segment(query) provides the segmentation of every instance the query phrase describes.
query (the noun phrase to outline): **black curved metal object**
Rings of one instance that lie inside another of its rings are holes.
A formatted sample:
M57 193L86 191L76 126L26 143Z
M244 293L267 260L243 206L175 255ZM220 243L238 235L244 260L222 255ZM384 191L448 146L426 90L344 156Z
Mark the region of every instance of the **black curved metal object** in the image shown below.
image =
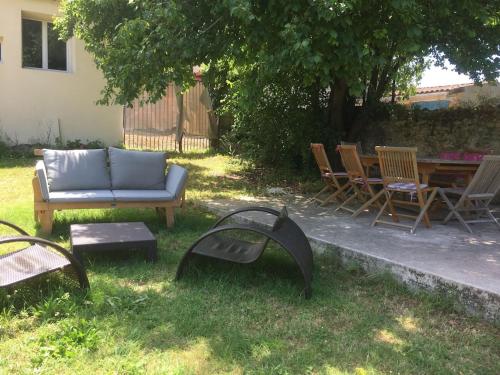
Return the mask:
M265 207L248 207L234 211L217 221L212 228L197 240L184 255L179 264L176 275L176 280L181 278L188 263L194 254L220 259L233 262L246 264L254 262L260 258L270 240L280 245L292 258L300 269L305 284L304 293L306 299L310 298L312 293L311 285L313 268L313 255L309 242L300 227L288 217L285 206L281 212ZM271 230L252 224L221 224L227 219L236 214L250 211L258 211L278 216ZM233 238L226 236L235 230L260 235L262 240L257 242L252 242L239 238Z
M21 228L14 224L3 220L0 220L0 224L11 228L12 229L16 230L19 233L24 236L29 236L29 234Z
M248 206L250 207L246 207L238 209L220 218L212 227L213 228L220 226L223 222L232 216L245 212L251 211L264 212L278 217L282 214L283 210L281 212L271 208L258 206ZM285 213L286 211L286 207L284 207Z
M61 246L53 242L41 238L23 235L23 236L8 237L0 239L0 244L29 242L32 245L0 256L0 288L6 288L25 281L32 279L41 275L71 267L77 276L81 288L90 288L88 278L84 269L80 263L74 256ZM48 250L47 247L54 249L57 253Z

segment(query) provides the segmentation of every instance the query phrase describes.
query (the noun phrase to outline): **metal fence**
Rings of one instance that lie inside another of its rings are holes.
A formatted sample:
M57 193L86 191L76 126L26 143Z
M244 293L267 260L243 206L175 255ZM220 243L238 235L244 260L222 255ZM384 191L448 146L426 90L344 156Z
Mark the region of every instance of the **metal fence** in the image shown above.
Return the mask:
M163 150L175 150L180 151L187 150L206 149L210 147L210 139L215 138L217 133L214 122L210 120L211 101L207 90L199 80L195 86L182 95L176 95L175 85L169 85L163 98L157 102L140 105L142 98L137 99L131 108L124 108L123 124L124 132L124 143L126 147L138 149Z

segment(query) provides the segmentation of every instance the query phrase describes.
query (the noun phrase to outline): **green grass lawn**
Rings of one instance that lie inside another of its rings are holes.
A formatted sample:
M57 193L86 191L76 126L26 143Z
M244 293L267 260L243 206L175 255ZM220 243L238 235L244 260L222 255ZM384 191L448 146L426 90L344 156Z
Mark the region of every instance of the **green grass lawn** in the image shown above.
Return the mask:
M248 267L203 260L195 263L180 282L172 281L177 265L187 247L215 221L214 216L196 207L195 200L256 194L263 179L253 179L238 162L228 157L208 154L175 155L174 161L189 168L191 175L187 194L189 202L187 209L177 214L175 227L167 231L153 210L97 210L57 212L52 239L68 247L68 230L71 223L118 221L144 221L156 234L159 244L159 261L154 264L146 263L143 254L101 254L85 259L92 290L83 294L63 277L53 276L7 294L0 294L0 374L50 373L59 374L208 374L212 373L257 374L500 374L500 328L465 316L452 310L450 303L428 295L413 295L384 275L366 275L355 266L344 268L331 256L316 256L312 299L306 301L299 296L302 285L300 276L292 261L275 247L266 253L259 262ZM34 160L0 160L0 218L13 221L34 234L38 233L33 218L31 182Z

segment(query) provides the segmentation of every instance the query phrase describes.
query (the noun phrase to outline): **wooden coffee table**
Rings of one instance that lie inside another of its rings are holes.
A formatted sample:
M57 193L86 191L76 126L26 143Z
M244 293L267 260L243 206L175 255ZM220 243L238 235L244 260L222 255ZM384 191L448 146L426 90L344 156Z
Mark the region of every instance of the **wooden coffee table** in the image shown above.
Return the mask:
M146 251L148 261L157 261L157 240L144 223L140 222L131 222L129 223L108 223L86 224L76 224L70 226L70 238L73 255L82 263L82 252L118 251L119 250L139 250Z

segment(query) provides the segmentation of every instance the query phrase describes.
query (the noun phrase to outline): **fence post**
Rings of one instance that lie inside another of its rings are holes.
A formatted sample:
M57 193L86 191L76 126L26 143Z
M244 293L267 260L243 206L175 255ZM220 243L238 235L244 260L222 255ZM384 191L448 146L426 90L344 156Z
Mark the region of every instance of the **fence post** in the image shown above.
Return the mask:
M208 131L209 139L209 144L210 148L214 149L218 149L219 147L219 121L220 119L211 108L210 110L206 111L208 112L209 124L209 133Z
M176 124L176 140L179 146L179 152L181 153L183 152L182 141L184 130L183 131L184 117L184 96L182 92L177 85L173 87L176 95L176 99L178 108L178 114Z

